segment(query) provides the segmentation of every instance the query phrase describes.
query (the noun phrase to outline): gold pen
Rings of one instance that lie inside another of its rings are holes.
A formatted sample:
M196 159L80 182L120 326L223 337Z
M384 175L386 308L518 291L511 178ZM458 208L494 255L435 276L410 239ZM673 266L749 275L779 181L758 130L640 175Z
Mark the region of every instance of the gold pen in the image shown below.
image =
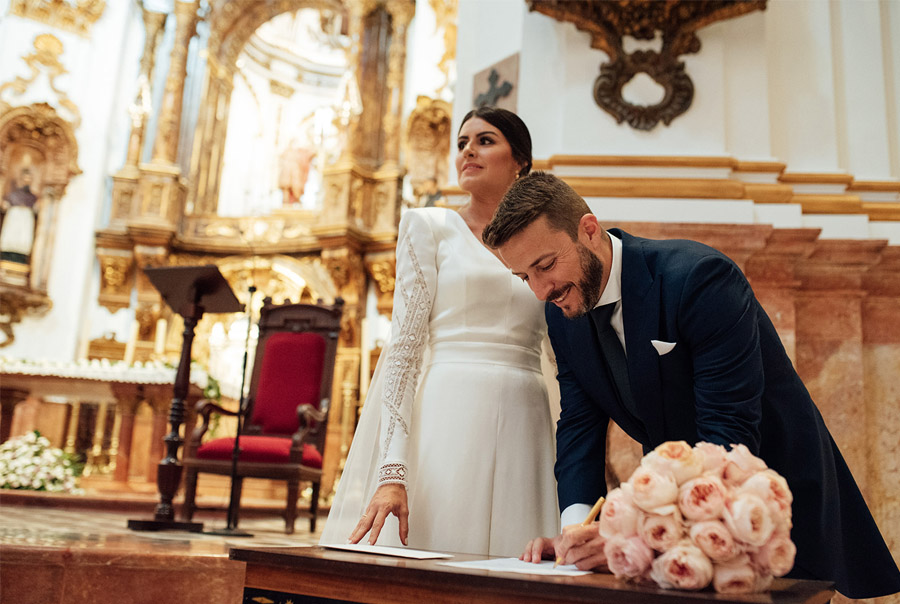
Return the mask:
M587 526L592 523L600 511L605 501L605 497L601 495L593 506L585 519L581 524L581 526ZM563 559L558 556L553 567L555 568L563 563Z

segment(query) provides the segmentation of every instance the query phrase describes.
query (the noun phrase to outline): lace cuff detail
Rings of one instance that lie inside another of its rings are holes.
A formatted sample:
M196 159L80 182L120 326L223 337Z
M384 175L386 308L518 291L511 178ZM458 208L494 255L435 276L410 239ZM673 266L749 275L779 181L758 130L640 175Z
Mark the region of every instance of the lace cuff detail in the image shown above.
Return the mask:
M379 469L378 485L389 484L401 484L406 486L406 479L407 469L404 464L396 463L391 463L389 464L385 464Z

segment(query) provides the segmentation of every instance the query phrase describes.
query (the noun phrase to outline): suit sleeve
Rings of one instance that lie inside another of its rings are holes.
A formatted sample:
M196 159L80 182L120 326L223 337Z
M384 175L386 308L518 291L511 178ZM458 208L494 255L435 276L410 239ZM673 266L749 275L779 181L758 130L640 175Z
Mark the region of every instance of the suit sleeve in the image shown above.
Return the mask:
M559 510L565 510L570 504L581 503L592 504L601 495L606 494L605 465L606 435L610 418L587 395L578 383L569 364L571 350L563 333L561 322L565 320L548 307L546 313L550 337L557 363L561 410L557 426L557 457L555 472L558 484Z
M381 399L380 459L378 485L396 483L406 485L409 433L417 384L427 341L429 320L435 296L437 276L436 254L437 246L431 224L413 209L406 213L400 223L396 251L396 275L389 352L386 361L386 373Z
M710 255L701 258L689 272L680 300L679 329L686 336L692 351L694 389L697 435L699 440L725 445L744 444L755 454L759 454L762 399L765 382L758 325L758 313L762 311L745 277L734 263L722 256Z

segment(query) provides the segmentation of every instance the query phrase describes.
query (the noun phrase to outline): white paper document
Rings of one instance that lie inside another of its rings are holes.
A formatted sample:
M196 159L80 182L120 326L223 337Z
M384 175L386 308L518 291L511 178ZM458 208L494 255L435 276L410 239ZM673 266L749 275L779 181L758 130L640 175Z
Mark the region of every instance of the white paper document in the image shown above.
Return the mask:
M450 554L396 547L383 546L364 544L321 544L321 547L333 549L352 551L362 553L377 554L405 558L425 560L428 559L446 559L454 557Z
M590 571L583 571L578 569L573 565L562 565L554 568L554 561L543 561L538 564L522 561L516 558L505 558L503 559L491 559L462 562L445 562L439 563L444 565L476 570L486 570L490 571L545 575L576 576L590 574Z

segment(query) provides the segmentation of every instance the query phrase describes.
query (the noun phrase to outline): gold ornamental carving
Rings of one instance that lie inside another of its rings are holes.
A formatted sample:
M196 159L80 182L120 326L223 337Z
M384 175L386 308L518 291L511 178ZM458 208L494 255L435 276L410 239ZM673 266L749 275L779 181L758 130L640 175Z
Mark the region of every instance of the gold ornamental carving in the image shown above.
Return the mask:
M88 37L92 26L102 15L106 7L106 0L11 0L10 13L14 15L34 20L56 27Z
M376 286L376 306L379 313L388 316L392 316L393 306L393 297L395 285L396 264L395 253L390 250L367 255L366 260L366 267Z
M418 96L416 105L407 121L405 140L405 151L408 179L413 188L413 195L420 201L418 205L429 205L428 201L434 202L439 188L447 182L448 151L451 146L451 132L452 106L445 101L424 96Z
M44 103L10 109L5 103L0 102L0 195L3 199L0 229L19 229L27 236L17 242L17 249L3 249L4 257L0 264L0 296L2 300L0 311L0 329L4 336L0 347L10 344L14 339L12 326L27 314L43 315L53 306L47 294L53 247L57 228L59 202L71 178L80 173L77 163L78 147L71 124L59 116L54 108ZM13 196L19 209L31 218L26 220L20 211L15 219L12 215Z
M594 85L594 98L598 105L613 116L620 123L625 121L634 129L651 130L661 121L667 125L690 108L694 92L693 84L679 59L680 55L699 52L701 45L695 31L714 22L765 9L766 0L628 0L613 2L602 0L528 0L530 10L542 13L560 21L574 23L577 28L590 34L593 47L606 53L610 59L601 65L601 72ZM638 105L623 99L622 89L634 76L641 73L646 74L665 90L663 99L654 105ZM628 54L623 47L623 38L627 36L646 41L655 39L661 33L662 41L661 50L637 50Z
M67 94L56 86L56 78L68 72L59 60L64 51L62 41L50 34L41 34L35 37L33 44L35 51L22 57L31 72L30 76L26 77L17 76L14 80L0 85L0 113L10 104L4 101L4 95L9 90L19 95L24 95L41 74L45 75L52 91L56 93L59 105L70 114L66 117L71 124L73 130L77 129L81 121L81 116L77 106L69 99Z
M452 75L455 70L455 65L457 41L457 26L458 0L428 0L435 15L435 33L441 30L443 31L444 51L438 64L438 68L444 76L444 80L441 86L436 89L434 95L439 96L446 90L451 89L453 84Z
M98 257L100 265L100 289L98 303L112 312L129 307L133 275L134 262L131 252L123 250L98 250Z
M173 164L176 159L185 79L187 71L188 48L191 40L196 32L197 16L199 0L187 1L175 0L176 25L175 38L170 56L169 70L159 116L156 138L154 142L153 161L164 164Z

